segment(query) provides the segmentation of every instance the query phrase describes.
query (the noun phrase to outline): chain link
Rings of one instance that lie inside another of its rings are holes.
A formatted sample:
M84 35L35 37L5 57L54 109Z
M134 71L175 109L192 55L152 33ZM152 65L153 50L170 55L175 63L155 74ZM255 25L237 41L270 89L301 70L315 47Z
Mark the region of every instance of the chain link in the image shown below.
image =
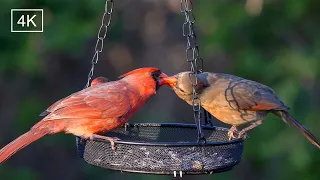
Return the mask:
M191 72L189 75L190 82L193 88L193 95L192 104L194 113L194 117L198 130L198 135L199 137L198 142L201 138L203 141L204 137L201 126L201 102L196 91L196 86L198 85L197 74L202 72L203 66L203 60L200 56L199 52L199 48L197 44L197 38L195 33L194 30L195 17L193 13L193 8L191 0L180 0L180 9L181 13L183 13L185 17L185 21L182 26L183 36L186 37L187 42L186 43L186 59L188 63L189 61L191 68Z
M88 75L87 83L85 87L85 88L89 87L90 83L90 81L92 78L94 74L94 70L95 66L98 62L99 58L99 52L100 54L103 50L104 39L106 38L109 26L110 26L111 20L114 4L114 0L106 0L105 6L105 10L103 15L100 28L98 32L97 39L95 47L95 52L91 61L91 68Z
M203 60L199 54L199 48L197 44L196 33L195 35L194 29L195 17L193 13L193 9L191 0L180 0L180 11L184 14L185 18L185 22L183 24L182 28L183 32L183 36L186 37L187 43L186 54L186 58L187 62L190 62L191 69L191 73L189 74L190 82L193 88L193 98L192 103L194 114L194 118L196 122L198 128L199 134L199 140L201 139L205 141L201 126L201 102L196 91L196 86L198 85L197 74L202 72L203 66ZM89 87L91 80L94 74L94 70L95 66L98 62L99 58L99 53L103 52L103 42L107 35L108 30L111 20L114 4L114 0L106 0L105 7L105 11L103 15L101 25L98 34L98 38L95 47L95 52L91 62L91 68L88 75L88 79L85 88ZM194 83L193 78L195 81Z
M91 61L91 68L88 75L87 83L85 87L86 88L90 86L90 81L92 78L94 74L94 70L95 66L98 62L99 58L99 52L100 54L103 50L104 39L106 38L109 26L111 22L111 20L114 4L114 0L106 0L105 5L105 10L102 19L100 28L98 32L96 45L95 46L95 52ZM85 140L78 136L77 136L76 140L78 145L76 146L83 145L85 141Z

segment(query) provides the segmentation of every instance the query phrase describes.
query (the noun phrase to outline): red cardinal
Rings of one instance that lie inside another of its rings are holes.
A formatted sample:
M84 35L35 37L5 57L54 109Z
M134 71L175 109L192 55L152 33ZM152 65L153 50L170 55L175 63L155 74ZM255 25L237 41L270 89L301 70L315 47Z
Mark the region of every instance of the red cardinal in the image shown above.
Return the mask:
M119 80L92 86L75 93L57 102L51 106L44 112L40 115L48 115L39 122L33 126L30 130L7 145L0 150L0 163L2 163L21 149L44 136L54 134L61 132L70 133L74 135L79 136L85 139L89 139L98 138L107 140L111 142L117 140L117 138L101 136L97 134L106 132L116 128L127 122L132 115L141 108L144 103L150 98L163 83L161 78L168 77L157 68L140 68L127 73L121 76ZM93 81L97 83L102 81Z
M108 82L109 82L111 81L107 78L103 77L98 77L93 80L92 81L90 85L93 86L101 84ZM69 96L67 97L62 99L58 101L54 104L51 106L54 106L59 103L63 101L68 98L69 98ZM49 114L51 112L45 111L41 113L40 116L45 116ZM51 108L50 106L49 108Z
M95 78L93 81L92 79L91 86L93 86L101 84L108 82L109 82L111 81L107 78L103 77L99 77Z
M320 148L319 140L305 127L291 116L288 112L289 108L276 96L274 91L269 87L259 83L239 77L227 74L203 72L197 75L198 86L195 87L201 102L202 107L219 120L232 126L228 133L229 139L234 138L234 132L237 131L237 126L245 124L250 124L249 126L241 130L238 135L238 139L248 131L261 124L267 115L270 112L282 118L286 122L298 129L311 143ZM174 91L179 97L191 105L192 103L192 86L190 81L190 77L195 84L195 76L190 76L190 72L183 72L176 75L163 79Z

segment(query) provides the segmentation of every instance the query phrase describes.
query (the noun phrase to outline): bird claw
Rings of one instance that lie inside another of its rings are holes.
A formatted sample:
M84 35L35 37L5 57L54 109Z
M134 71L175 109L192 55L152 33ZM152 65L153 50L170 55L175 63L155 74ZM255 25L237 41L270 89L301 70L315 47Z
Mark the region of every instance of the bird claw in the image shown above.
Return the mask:
M129 123L128 125L128 123L124 123L124 130L127 131Z
M238 131L236 127L234 126L232 126L229 130L227 134L228 135L228 139L229 141L233 139L237 139L236 138L235 134L238 134Z
M234 132L228 131L228 139L229 141L236 138L234 134Z
M111 149L115 151L116 149L115 145L115 141L119 141L120 139L116 137L110 137L98 135L94 135L95 138L97 138L105 140L110 142L111 144Z
M262 120L258 120L256 121L249 126L241 130L239 134L238 133L238 138L239 138L243 137L241 138L246 139L249 137L246 135L246 131L247 132L252 129L261 124L262 122Z
M114 152L116 149L114 140L115 141L119 141L120 139L116 137L107 137L106 140L110 141L111 145L111 148Z
M250 137L246 134L246 131L241 130L238 134L238 138L248 139L246 138Z

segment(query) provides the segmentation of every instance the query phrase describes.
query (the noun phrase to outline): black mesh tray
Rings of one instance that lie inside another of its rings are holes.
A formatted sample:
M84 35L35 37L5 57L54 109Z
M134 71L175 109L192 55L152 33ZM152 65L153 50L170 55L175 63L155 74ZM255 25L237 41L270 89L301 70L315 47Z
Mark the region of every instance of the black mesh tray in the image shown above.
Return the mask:
M203 131L207 140L206 144L199 144L197 141L197 129L195 125L183 124L128 124L126 132L124 128L119 128L106 134L107 136L120 138L121 140L115 142L116 151L112 150L110 142L99 140L88 140L83 142L77 141L77 147L79 155L89 164L109 169L128 172L159 174L203 174L220 172L229 170L240 162L243 150L243 139L228 140L227 133L228 129L219 127L207 127L203 126Z

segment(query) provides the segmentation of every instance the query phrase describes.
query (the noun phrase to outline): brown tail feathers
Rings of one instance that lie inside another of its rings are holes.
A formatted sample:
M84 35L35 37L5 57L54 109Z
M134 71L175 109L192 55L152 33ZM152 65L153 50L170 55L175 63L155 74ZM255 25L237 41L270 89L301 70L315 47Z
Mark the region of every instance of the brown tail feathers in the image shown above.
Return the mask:
M40 123L41 121L37 124L38 126L38 128L33 128L29 131L15 139L15 140L8 144L0 150L0 164L1 164L16 153L17 152L30 144L35 141L48 134L52 134L50 133L50 129L45 126L40 127L42 126L39 124L48 124L46 123Z
M316 137L303 125L294 119L288 112L284 111L277 111L273 112L277 115L278 115L287 123L293 126L297 129L313 144L320 149L320 144Z

